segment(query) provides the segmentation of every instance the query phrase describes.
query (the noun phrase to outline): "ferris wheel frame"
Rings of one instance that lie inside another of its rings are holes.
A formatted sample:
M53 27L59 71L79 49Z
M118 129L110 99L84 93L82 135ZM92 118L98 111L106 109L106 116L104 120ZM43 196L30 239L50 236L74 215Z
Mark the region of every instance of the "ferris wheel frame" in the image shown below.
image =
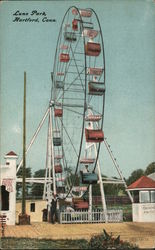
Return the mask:
M60 29L57 42L55 55L54 62L53 74L52 78L53 82L51 95L51 99L50 103L53 108L53 110L56 105L63 108L64 106L64 99L61 104L56 101L56 83L57 75L56 77L57 71L57 66L59 58L60 52L60 44L66 17L69 12L74 9L77 13L79 19L81 36L82 36L82 32L85 28L83 24L83 20L80 11L81 10L74 6L71 6L66 12L63 18ZM84 133L86 120L85 119L86 115L86 111L89 107L87 105L88 93L87 86L88 82L87 77L87 71L88 67L87 62L87 57L86 53L83 53L84 69L84 101L83 106L82 123L80 139L79 146L79 151L75 169L74 175L76 175L78 171L81 154L84 137ZM99 19L96 13L93 9L89 8L90 9L84 9L92 12L99 28L100 39L101 47L101 54L103 69L104 73L103 80L105 86L105 58L104 45L102 32L101 27L99 20ZM105 97L105 93L103 94L102 103L102 109L100 127L101 131L103 129L104 111ZM93 171L95 171L99 155L100 147L100 143L102 142L98 142L97 153L95 160L94 168ZM82 39L84 52L85 52L85 48L86 40L85 36L83 35ZM70 188L66 196L66 198L69 194L71 190L74 185L74 183L73 183ZM62 143L62 151L64 154L64 147ZM63 116L62 117L62 124L63 124ZM64 129L63 125L62 126L62 129Z

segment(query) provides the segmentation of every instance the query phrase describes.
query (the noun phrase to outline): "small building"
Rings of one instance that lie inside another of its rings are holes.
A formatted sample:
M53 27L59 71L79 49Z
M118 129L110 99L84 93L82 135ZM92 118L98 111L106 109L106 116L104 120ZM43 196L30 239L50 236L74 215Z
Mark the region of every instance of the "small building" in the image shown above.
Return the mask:
M0 165L0 215L6 215L6 224L9 225L14 225L19 222L18 219L19 219L19 215L21 212L22 205L21 201L16 201L16 185L17 179L16 175L17 161L18 156L12 151L11 151L4 156L5 160L5 164L4 165ZM29 214L31 218L31 222L39 222L46 221L47 207L47 201L39 200L26 200L26 210L27 214Z
M132 212L133 221L136 222L155 222L155 181L152 179L146 176L142 176L136 181L129 186L128 185L128 190L131 191L133 197Z
M26 212L29 216L30 214L31 222L38 222L47 221L47 201L41 200L26 200ZM16 204L16 223L19 223L19 215L21 212L22 205L21 201L17 201Z
M1 215L5 214L7 217L6 224L10 225L14 225L15 224L16 206L16 161L18 157L13 151L12 151L5 155L5 165L1 165L0 168L0 213Z

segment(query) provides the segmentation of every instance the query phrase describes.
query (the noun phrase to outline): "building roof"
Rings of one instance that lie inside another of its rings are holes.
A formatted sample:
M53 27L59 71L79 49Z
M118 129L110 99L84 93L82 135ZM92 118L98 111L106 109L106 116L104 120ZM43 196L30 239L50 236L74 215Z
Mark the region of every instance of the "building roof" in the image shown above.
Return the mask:
M12 151L10 151L10 152L5 155L9 156L18 156Z
M143 176L141 177L130 185L129 184L128 189L138 189L138 190L146 188L146 189L149 188L149 189L152 188L154 189L155 187L155 181L150 178L146 176Z

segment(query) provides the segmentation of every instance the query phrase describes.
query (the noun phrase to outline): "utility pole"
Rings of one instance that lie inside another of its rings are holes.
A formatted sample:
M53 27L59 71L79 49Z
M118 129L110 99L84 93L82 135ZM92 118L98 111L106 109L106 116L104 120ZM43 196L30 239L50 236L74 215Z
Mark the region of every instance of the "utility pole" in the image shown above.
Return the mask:
M21 225L25 225L30 224L30 216L26 214L26 210L25 193L25 186L26 170L26 72L24 72L24 92L23 109L23 160L22 177L22 211L20 215L19 216L19 224Z
M24 94L23 111L23 161L22 176L23 180L22 181L22 215L24 215L26 211L25 206L26 205L25 202L25 182L26 166L26 157L25 153L26 145L26 72L24 72Z

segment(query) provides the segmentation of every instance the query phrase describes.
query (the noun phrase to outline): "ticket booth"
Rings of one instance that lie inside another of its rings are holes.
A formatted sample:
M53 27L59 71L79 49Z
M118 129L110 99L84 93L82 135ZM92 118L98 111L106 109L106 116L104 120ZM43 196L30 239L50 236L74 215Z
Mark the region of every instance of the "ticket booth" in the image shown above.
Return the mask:
M155 181L150 178L146 176L142 176L136 181L129 186L128 185L128 190L131 191L133 198L134 201L132 205L132 213L133 221L136 222L155 222Z

